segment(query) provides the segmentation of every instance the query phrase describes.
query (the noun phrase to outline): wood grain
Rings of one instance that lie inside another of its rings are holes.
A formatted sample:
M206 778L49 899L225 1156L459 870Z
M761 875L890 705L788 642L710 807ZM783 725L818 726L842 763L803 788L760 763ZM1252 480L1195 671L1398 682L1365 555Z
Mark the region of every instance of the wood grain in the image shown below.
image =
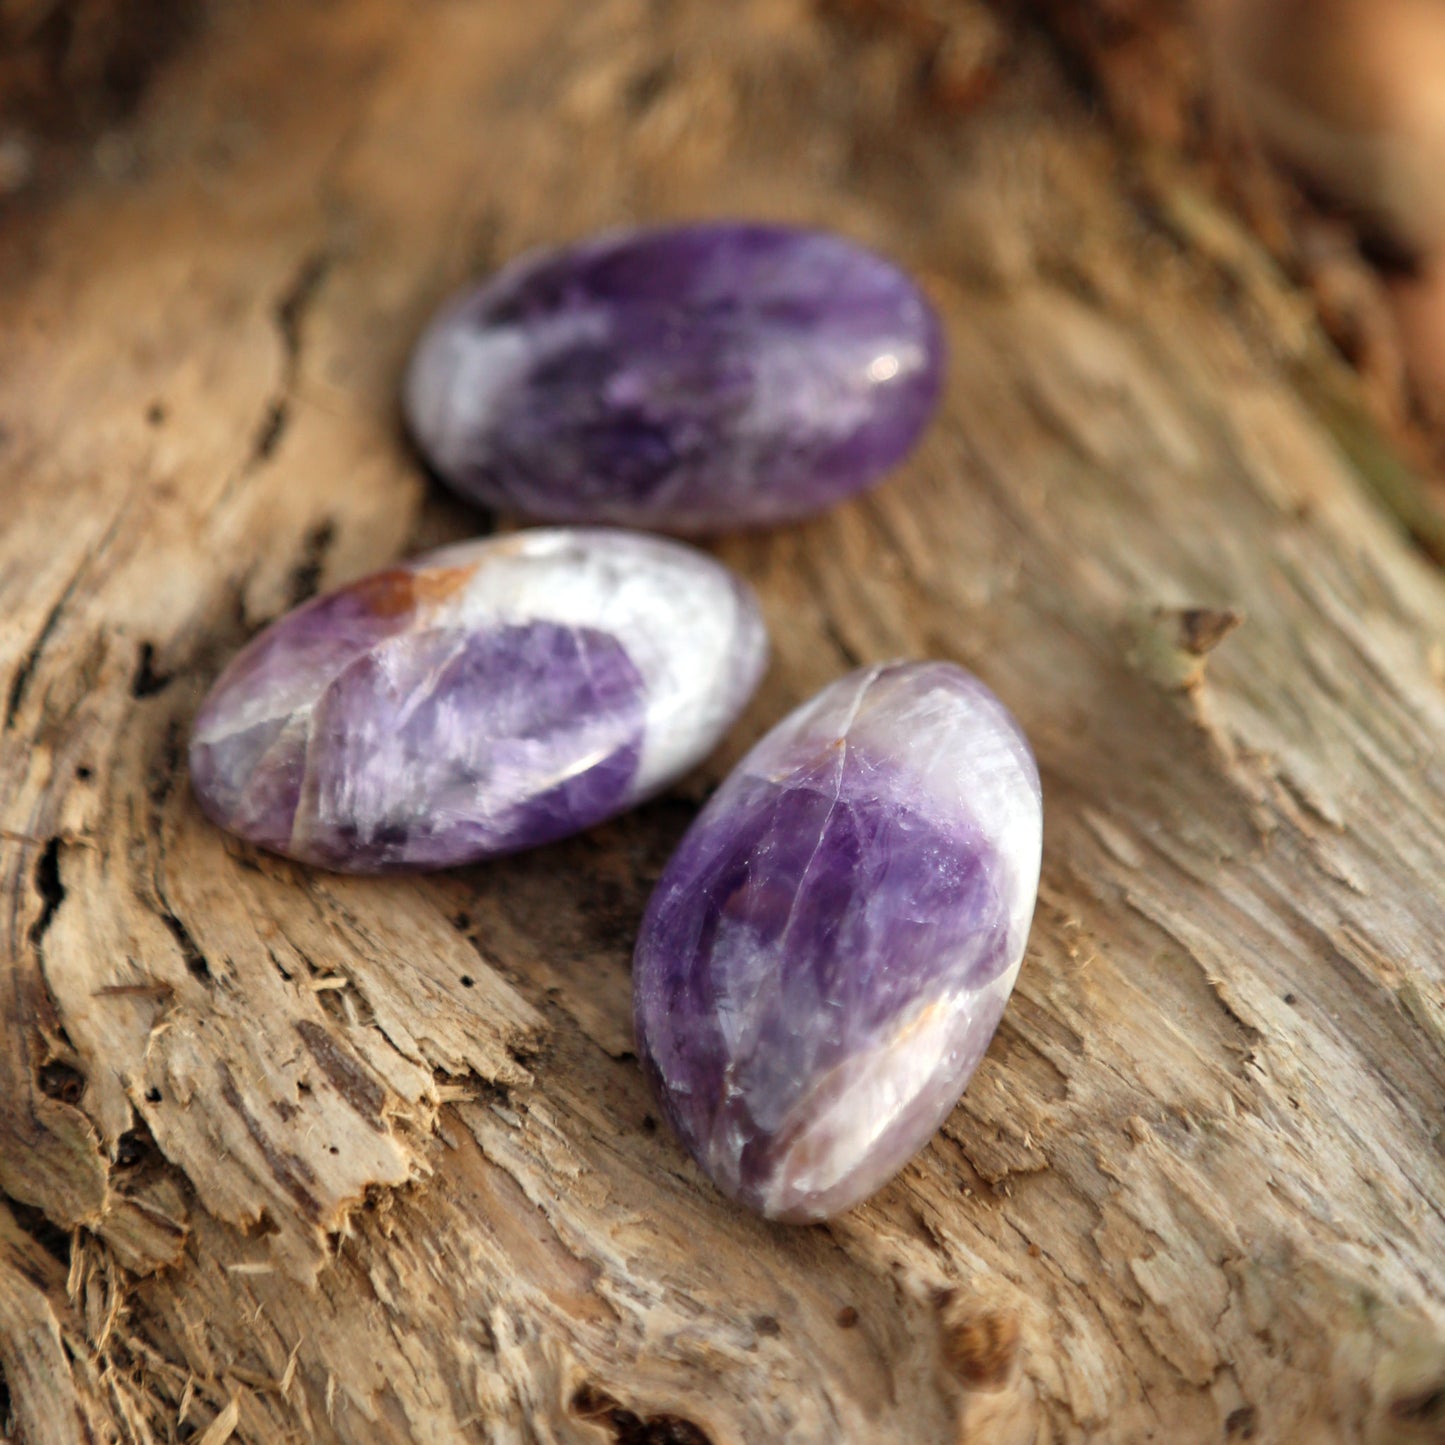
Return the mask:
M96 169L43 210L11 211L0 237L0 656L3 931L0 1032L0 1370L20 1440L657 1442L1434 1441L1445 1439L1445 689L1445 588L1360 481L1358 414L1307 309L1219 214L1206 252L1137 200L1127 160L1025 25L958 3L945 105L906 28L798 0L257 3L220 7ZM249 851L200 818L182 766L188 722L216 671L251 632L301 597L483 524L430 490L398 432L396 382L410 342L449 288L525 248L621 222L743 213L827 223L900 257L944 311L953 359L945 411L916 458L875 494L807 525L717 546L762 594L777 654L762 693L719 757L674 795L588 836L501 864L422 879L338 879ZM983 1069L936 1142L873 1202L824 1227L769 1227L722 1203L658 1124L630 1050L628 956L647 890L705 791L771 719L861 659L950 656L977 670L1012 706L1036 744L1046 789L1045 882L1020 987Z

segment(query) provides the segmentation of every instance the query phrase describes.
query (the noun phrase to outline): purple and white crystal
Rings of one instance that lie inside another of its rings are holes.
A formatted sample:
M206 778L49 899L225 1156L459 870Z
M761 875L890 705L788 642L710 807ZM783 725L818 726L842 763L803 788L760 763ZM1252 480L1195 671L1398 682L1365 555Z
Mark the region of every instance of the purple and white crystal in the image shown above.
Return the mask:
M569 248L529 254L445 307L421 339L410 367L403 398L412 434L439 474L471 500L546 521L617 523L693 534L777 523L819 511L873 483L913 447L934 409L942 382L943 342L935 312L916 285L893 263L837 235L772 224L707 223L614 234Z
M682 544L618 530L536 530L447 548L366 578L296 609L255 638L220 676L196 719L190 749L190 775L203 808L215 822L266 848L331 869L364 872L451 866L547 843L615 815L675 780L709 753L752 694L767 660L766 634L751 590L716 561Z
M1032 752L1009 712L983 684L954 664L932 662L877 665L842 678L782 722L752 750L706 805L662 874L643 921L634 964L635 1028L640 1056L670 1123L702 1167L725 1193L771 1218L801 1222L836 1215L874 1192L926 1143L961 1095L997 1028L1020 965L1035 904L1041 855L1041 792Z

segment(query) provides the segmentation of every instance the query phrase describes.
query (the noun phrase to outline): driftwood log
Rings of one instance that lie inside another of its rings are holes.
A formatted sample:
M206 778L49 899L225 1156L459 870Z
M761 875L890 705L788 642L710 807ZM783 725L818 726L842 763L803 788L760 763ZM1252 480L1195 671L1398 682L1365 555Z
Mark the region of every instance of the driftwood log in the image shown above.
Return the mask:
M1132 161L1030 23L960 1L933 8L927 64L903 27L799 0L443 0L219 5L95 162L0 226L0 881L0 1417L19 1441L672 1442L1441 1442L1445 1424L1445 585L1377 497L1408 485L1298 296L1241 227L1183 181L1141 191ZM494 866L421 879L340 879L254 853L203 822L182 764L189 719L216 670L257 627L309 593L483 524L430 489L400 436L395 397L407 346L449 288L526 247L626 221L722 213L821 221L883 248L915 268L947 317L953 359L945 412L918 455L877 493L804 526L717 545L760 589L776 643L771 675L725 753L675 795L581 839ZM629 1040L629 947L648 888L705 791L771 719L857 661L909 654L958 658L1007 699L1036 743L1046 788L1042 899L1020 985L983 1070L935 1143L874 1201L825 1227L768 1227L722 1202L656 1122Z

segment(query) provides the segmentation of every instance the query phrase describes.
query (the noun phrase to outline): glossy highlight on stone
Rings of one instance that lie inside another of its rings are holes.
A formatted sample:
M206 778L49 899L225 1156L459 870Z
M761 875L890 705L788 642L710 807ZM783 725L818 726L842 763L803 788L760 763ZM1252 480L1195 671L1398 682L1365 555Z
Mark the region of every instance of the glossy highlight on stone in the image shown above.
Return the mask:
M981 682L952 663L883 664L849 674L789 716L749 753L704 808L662 874L644 917L634 963L635 1030L640 1058L672 1127L723 1192L771 1218L806 1222L840 1213L873 1193L925 1144L957 1101L997 1028L1022 958L1036 899L1042 838L1041 792L1031 750L1009 712Z
M221 675L195 720L190 750L192 783L205 812L220 825L268 849L339 871L379 872L452 866L539 845L588 828L663 788L707 756L748 700L767 662L766 633L752 591L719 563L684 544L619 531L547 528L450 547L368 577L285 615L251 642Z
M911 450L936 407L943 367L943 341L936 314L917 286L891 262L831 232L752 223L701 223L617 233L564 249L530 253L444 307L418 344L406 381L404 403L412 435L439 475L475 502L546 521L624 524L693 534L785 522L816 512L869 486Z

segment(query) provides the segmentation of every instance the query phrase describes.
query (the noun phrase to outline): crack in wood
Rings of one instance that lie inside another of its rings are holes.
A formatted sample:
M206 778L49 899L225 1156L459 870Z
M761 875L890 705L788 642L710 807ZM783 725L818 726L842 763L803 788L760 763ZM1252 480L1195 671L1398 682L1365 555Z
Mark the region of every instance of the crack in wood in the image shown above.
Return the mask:
M189 929L181 919L171 910L162 896L160 900L159 916L180 949L187 971L199 981L209 983L212 977L209 961L199 947Z
M173 717L167 724L158 757L147 778L147 793L151 807L151 827L153 836L159 839L161 835L162 812L174 786L181 767L181 722Z
M292 279L273 309L273 318L282 344L282 364L280 380L266 407L244 471L253 471L274 456L289 425L293 395L299 371L302 329L305 315L335 261L335 253L328 245L313 251L303 258Z
M37 1243L62 1268L68 1271L71 1265L74 1240L70 1231L54 1223L41 1208L21 1202L6 1194L0 1194L0 1205L7 1209L20 1229ZM37 1287L47 1291L49 1287L46 1281L37 1281Z
M43 651L55 631L64 610L74 592L85 569L87 558L75 572L45 618L39 631L22 658L13 678L8 697L3 726L4 731L12 729L29 688Z
M155 666L155 649L153 644L147 641L140 645L137 667L131 685L131 696L138 701L157 695L165 690L173 680L174 674L159 672Z
M613 1396L596 1386L587 1383L575 1391L570 1402L571 1411L583 1420L600 1425L611 1431L614 1445L712 1445L711 1436L695 1423L675 1414L657 1414L644 1417L625 1407Z
M1445 1422L1445 1380L1423 1390L1394 1399L1387 1410L1391 1418L1415 1429L1435 1428Z
M325 557L334 541L336 533L335 523L328 518L310 530L304 540L301 560L292 571L289 586L289 602L294 608L317 594L322 575Z
M67 895L60 871L60 836L52 836L46 843L35 868L35 886L42 900L42 909L31 926L29 936L32 946L39 952L46 935Z

